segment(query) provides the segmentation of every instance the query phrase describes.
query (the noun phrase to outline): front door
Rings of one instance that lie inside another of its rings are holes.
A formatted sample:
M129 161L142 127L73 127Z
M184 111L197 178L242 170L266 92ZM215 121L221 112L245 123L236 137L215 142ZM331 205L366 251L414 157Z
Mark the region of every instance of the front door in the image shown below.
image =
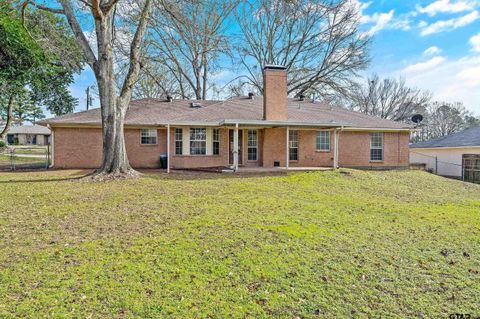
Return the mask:
M233 165L234 158L233 154L234 148L234 130L229 130L229 165ZM242 147L243 143L242 144L243 138L243 131L239 129L238 134L238 143L239 157L238 162L239 160L239 165L243 165Z

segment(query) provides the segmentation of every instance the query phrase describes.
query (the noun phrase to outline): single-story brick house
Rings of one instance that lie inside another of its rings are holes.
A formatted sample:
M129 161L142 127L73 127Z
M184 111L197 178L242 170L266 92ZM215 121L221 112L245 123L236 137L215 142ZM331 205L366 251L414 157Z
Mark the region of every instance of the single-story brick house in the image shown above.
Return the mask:
M44 126L36 125L22 125L13 127L7 132L6 139L7 143L11 145L17 144L20 145L48 145L50 140L50 136L51 134L50 129Z
M168 169L180 169L218 167L230 167L234 169L241 167L333 167L388 168L407 167L409 163L409 135L411 127L407 124L390 121L332 106L317 101L287 98L287 71L282 67L265 66L265 96L236 97L223 101L205 101L144 99L132 101L126 116L125 135L127 154L133 168L159 168L161 154L168 154ZM101 114L99 108L41 121L52 130L53 166L57 168L96 168L101 164L102 152Z

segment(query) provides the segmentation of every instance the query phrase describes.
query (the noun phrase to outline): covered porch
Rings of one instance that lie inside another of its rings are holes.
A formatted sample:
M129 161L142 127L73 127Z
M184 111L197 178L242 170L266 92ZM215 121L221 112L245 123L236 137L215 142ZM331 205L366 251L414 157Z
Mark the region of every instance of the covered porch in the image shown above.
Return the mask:
M222 163L214 167L207 165L203 167L196 167L195 170L201 170L231 172L278 172L290 170L295 171L313 171L334 169L339 167L339 133L343 128L345 124L335 123L320 124L316 123L289 123L273 121L224 121L215 126L211 126L211 129L219 130L223 136L219 138ZM167 124L167 139L168 173L172 169L182 169L171 165L171 159L175 156L175 141L173 135L177 126L188 130L203 127L198 124L185 126L180 123ZM192 155L189 160L202 161L202 156ZM205 140L210 141L209 136Z

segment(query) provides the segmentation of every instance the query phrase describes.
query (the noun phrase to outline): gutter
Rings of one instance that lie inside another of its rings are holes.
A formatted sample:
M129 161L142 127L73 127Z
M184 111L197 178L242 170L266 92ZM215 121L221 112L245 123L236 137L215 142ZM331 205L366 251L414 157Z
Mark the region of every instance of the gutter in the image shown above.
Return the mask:
M221 125L234 125L238 124L243 125L259 125L257 126L267 125L273 127L293 126L308 127L316 126L325 127L334 127L349 126L349 123L331 122L322 123L314 122L279 121L257 120L224 120L219 123Z
M447 149L445 150L452 149L463 149L476 148L480 148L480 145L476 146L457 146L439 147L413 147L409 146L409 149L412 150L440 150Z

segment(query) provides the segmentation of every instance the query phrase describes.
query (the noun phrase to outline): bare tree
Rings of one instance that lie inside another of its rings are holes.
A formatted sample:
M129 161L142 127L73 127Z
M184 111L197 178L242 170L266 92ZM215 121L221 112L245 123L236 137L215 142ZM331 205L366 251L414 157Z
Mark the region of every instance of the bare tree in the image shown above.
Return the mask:
M226 34L226 22L239 0L200 0L187 3L177 12L177 16L156 14L152 15L151 31L153 40L149 44L148 53L153 64L160 64L162 68L154 67L149 70L151 77L155 78L163 76L165 80L177 82L176 90L182 98L194 97L198 99L206 99L210 86L210 78L214 72L218 70L220 56L229 51L229 44ZM155 72L160 69L161 73Z
M396 79L392 78L380 79L378 75L374 75L367 79L366 85L359 84L353 87L347 95L347 104L349 108L367 114L396 121L409 121L414 113L424 113L427 106L431 98L431 94L416 88L411 88L406 86L404 79Z
M78 42L89 65L93 69L97 82L101 109L103 137L103 151L102 164L95 174L96 178L104 176L119 177L137 176L139 174L131 168L126 153L124 135L124 120L131 98L134 85L139 75L143 40L147 27L147 23L150 15L153 0L133 1L105 0L80 0L75 4L70 0L57 0L61 8L48 7L39 4L32 0L26 0L24 4L29 4L41 10L45 10L65 16ZM138 16L138 23L132 31L132 36L129 47L128 69L120 90L117 90L115 83L115 64L113 51L114 43L116 39L115 26L119 23L116 11L119 5L128 6L129 10L137 12ZM78 14L85 11L89 12L89 17L93 19L96 38L96 47L94 48L90 45L79 21Z
M370 40L366 34L359 31L360 17L358 8L349 0L324 1L320 0L315 1L299 0L295 1L279 0L264 0L252 1L244 0L236 14L241 31L241 35L236 44L237 59L241 69L246 69L248 76L248 81L261 93L263 89L263 75L261 71L262 67L267 64L276 64L286 66L289 72L288 85L288 94L293 95L310 95L319 94L323 96L331 92L341 92L350 85L357 75L358 71L364 69L368 64L368 47Z

